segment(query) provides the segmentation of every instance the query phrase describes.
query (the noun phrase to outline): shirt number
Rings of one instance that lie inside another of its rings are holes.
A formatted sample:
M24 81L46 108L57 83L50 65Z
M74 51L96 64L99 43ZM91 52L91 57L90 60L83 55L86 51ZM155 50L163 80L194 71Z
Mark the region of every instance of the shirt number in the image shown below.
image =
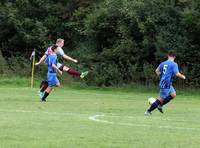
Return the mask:
M168 66L169 65L164 65L163 70L163 74L165 74L167 70Z

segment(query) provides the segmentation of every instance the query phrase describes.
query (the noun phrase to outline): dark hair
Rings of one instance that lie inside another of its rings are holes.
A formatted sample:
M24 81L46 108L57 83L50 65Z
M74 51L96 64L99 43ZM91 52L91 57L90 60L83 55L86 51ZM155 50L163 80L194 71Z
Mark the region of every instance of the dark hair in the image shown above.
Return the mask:
M56 48L58 48L58 45L54 45L56 44L52 45L51 50L54 51L55 51Z
M176 57L176 55L174 51L172 50L171 50L168 52L168 56L171 57Z

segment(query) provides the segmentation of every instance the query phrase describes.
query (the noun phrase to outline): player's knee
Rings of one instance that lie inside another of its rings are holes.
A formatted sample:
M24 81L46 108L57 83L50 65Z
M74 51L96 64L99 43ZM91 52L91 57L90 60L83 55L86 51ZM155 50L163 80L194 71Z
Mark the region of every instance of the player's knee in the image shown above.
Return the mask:
M159 101L161 105L164 103L164 99L162 98L158 98Z
M53 88L51 86L47 87L47 89L45 91L45 92L50 93L51 93L51 92Z
M176 97L176 93L172 93L171 95L172 99Z
M70 69L66 66L64 66L63 69L63 71L67 71L66 72Z
M45 87L46 89L48 86L48 82L45 80L43 80L40 85L40 88L44 87L43 88Z
M57 86L55 87L60 87L60 83L59 83L55 85Z

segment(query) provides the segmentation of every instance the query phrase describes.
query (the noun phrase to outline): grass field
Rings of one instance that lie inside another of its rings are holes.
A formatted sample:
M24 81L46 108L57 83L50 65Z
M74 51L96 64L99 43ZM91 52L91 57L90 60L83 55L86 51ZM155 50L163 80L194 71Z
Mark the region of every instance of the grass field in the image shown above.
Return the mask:
M199 148L200 142L200 95L186 94L178 95L176 99L164 108L165 114L161 114L156 110L151 117L144 116L144 112L148 106L147 99L150 96L157 97L157 92L127 91L127 92L115 89L107 90L76 89L74 88L58 88L49 96L46 103L40 102L37 93L37 89L32 89L25 87L18 87L0 87L0 147L3 148Z

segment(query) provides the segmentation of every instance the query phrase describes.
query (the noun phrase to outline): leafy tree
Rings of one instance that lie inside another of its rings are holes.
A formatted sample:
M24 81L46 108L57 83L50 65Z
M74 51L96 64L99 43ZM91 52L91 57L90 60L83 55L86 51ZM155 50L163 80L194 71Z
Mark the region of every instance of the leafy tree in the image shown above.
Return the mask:
M69 54L79 58L80 64L75 68L84 69L90 69L91 74L86 81L88 84L92 84L100 86L120 85L132 83L140 83L148 85L157 83L157 79L153 71L163 59L164 61L169 48L174 50L178 53L177 60L180 65L180 70L186 73L188 79L185 85L199 87L200 83L199 65L200 61L199 59L200 53L199 49L200 45L199 37L200 33L200 24L199 20L200 14L200 2L196 0L191 1L187 0L153 0L149 1L145 0L74 0L18 0L13 1L9 0L2 0L0 3L0 38L1 42L0 47L4 59L8 60L9 68L13 70L12 64L18 61L22 62L19 68L25 69L23 62L28 62L22 58L29 56L31 48L35 47L42 53L46 48L50 44L54 43L57 38L64 38L66 45L64 49Z

